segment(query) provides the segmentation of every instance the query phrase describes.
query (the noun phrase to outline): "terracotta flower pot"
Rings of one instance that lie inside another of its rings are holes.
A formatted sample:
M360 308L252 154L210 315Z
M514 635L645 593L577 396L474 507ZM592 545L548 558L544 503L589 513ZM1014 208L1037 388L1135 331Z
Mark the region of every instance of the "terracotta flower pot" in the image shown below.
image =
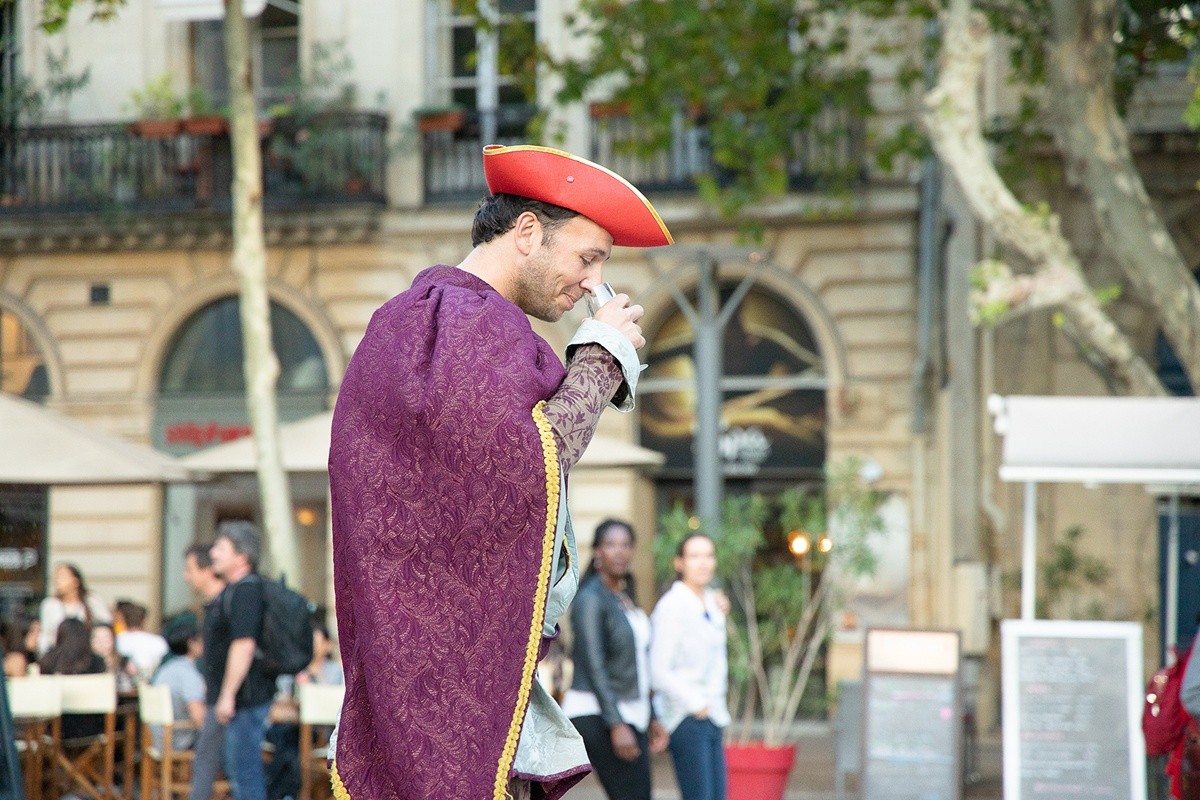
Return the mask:
M781 800L785 795L789 775L795 760L796 746L768 747L759 743L745 745L726 745L725 750L728 779L728 800Z
M417 124L418 130L422 133L430 133L440 131L458 131L463 125L466 117L462 111L447 111L445 112L425 114L418 117Z
M183 131L187 134L201 136L215 136L225 133L228 129L228 122L224 117L217 115L206 115L186 118L181 121Z
M178 135L181 129L181 120L169 120L143 119L130 123L130 130L134 135L146 138L168 138Z

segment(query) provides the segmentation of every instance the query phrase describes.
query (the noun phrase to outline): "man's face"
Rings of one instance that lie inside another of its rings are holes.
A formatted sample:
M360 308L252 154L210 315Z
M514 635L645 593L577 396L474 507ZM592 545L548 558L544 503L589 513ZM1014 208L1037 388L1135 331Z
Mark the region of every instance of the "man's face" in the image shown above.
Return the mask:
M195 591L200 591L202 587L201 585L204 575L204 571L198 565L194 555L190 554L185 556L185 562L182 576L185 582Z
M542 226L540 237L514 281L512 301L527 314L547 322L556 322L586 294L602 282L601 274L602 266L611 253L612 237L607 231L586 217L576 216L549 232Z
M229 538L222 536L217 539L209 551L213 564L213 570L216 575L223 577L227 577L235 566L240 555L238 554Z

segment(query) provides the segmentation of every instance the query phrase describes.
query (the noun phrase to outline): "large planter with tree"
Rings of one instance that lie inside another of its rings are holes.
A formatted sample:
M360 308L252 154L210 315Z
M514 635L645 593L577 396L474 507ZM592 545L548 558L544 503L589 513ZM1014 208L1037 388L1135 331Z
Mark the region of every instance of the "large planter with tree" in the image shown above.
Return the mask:
M723 504L721 530L710 532L716 544L719 578L731 602L729 621L730 710L734 720L726 736L730 800L771 800L783 797L795 755L794 723L803 708L820 709L825 705L813 673L843 606L849 581L872 572L875 562L870 540L884 528L878 509L884 497L861 481L858 460L849 459L828 467L824 495L793 488L772 499L757 495L728 497ZM662 518L661 534L655 542L658 565L668 568L677 543L695 528L690 514L678 506Z

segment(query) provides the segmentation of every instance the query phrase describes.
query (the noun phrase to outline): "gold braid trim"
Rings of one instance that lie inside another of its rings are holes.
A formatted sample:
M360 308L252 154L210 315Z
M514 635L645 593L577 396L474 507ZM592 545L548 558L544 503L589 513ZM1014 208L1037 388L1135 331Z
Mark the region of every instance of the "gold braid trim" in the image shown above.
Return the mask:
M350 800L350 796L348 791L342 781L337 769L336 762L334 762L330 770L330 774L332 789L334 800Z
M498 766L494 787L494 800L504 800L508 795L509 773L515 758L522 723L527 707L542 634L543 618L551 573L558 512L560 480L557 450L550 424L543 412L545 402L541 401L533 408L532 415L540 436L545 467L547 508L541 563L534 598L534 607L516 706ZM350 800L346 797L337 800Z

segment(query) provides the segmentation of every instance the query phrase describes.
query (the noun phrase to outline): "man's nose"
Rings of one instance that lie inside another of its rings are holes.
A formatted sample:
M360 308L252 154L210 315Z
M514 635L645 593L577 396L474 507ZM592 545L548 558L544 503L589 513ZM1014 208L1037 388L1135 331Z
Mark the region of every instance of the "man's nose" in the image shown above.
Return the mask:
M590 293L593 293L595 288L603 283L602 266L596 266L589 270L587 275L580 283L581 287Z

